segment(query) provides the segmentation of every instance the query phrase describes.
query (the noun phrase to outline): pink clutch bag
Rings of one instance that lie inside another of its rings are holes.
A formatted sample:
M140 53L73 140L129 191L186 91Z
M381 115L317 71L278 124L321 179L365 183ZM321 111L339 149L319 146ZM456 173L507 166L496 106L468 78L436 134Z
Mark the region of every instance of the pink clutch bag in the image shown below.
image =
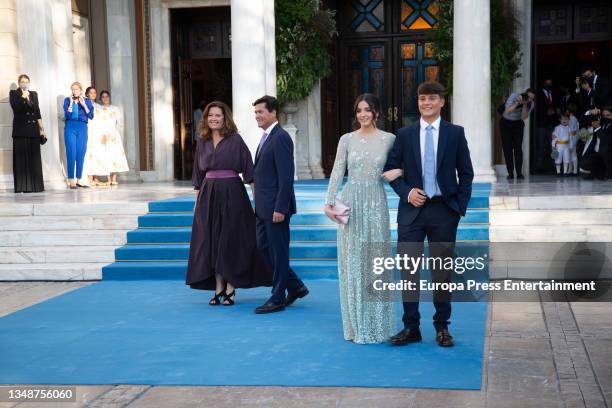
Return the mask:
M350 214L351 209L342 200L337 199L336 198L334 207L334 211L338 212L338 213L335 217L339 222L346 225L348 222Z

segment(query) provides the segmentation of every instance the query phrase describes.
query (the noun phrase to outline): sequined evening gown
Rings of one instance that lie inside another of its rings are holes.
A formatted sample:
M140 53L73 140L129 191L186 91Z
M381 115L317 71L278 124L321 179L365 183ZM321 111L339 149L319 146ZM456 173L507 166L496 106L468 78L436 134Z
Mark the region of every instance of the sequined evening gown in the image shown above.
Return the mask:
M389 256L391 251L389 215L386 193L384 189L384 181L381 177L388 153L394 143L395 135L380 130L377 135L365 137L356 132L349 133L342 136L339 142L333 170L330 178L326 200L327 204L334 205L338 193L344 178L345 171L348 167L348 180L339 196L351 209L348 225L339 225L337 235L339 286L344 338L357 343L379 343L387 340L396 328L393 303L380 293L372 293L371 285L375 277L372 270L372 261L374 257Z

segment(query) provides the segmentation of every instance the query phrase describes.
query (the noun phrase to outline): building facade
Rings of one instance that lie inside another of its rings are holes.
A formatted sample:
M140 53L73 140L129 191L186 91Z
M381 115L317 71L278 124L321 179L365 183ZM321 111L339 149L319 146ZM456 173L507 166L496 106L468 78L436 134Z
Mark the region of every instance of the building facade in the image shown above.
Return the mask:
M42 116L50 140L42 149L46 188L62 187L66 181L61 104L73 81L111 91L113 103L125 111L124 139L130 170L128 180L167 181L190 178L195 129L194 110L199 103L219 99L231 105L240 131L253 153L261 136L252 112L252 102L263 94L276 94L274 0L0 0L0 188L12 189L12 114L8 101L8 91L17 87L17 76L24 72L31 77L31 88L39 93ZM353 99L360 92L377 92L384 105L380 126L392 132L418 118L414 89L421 81L440 77L431 45L423 34L436 23L436 0L325 0L325 6L336 9L339 35L333 48L333 71L306 99L286 107L282 120L295 139L297 178L322 178L330 170L339 136L349 130ZM454 89L449 118L465 127L478 181L494 181L496 166L502 162L494 124L490 115L490 37L489 0L461 0L454 3ZM603 2L512 0L517 16L523 60L514 90L523 90L539 78L535 63L549 48L564 41L575 45L590 42L601 53L608 49L606 65L609 71L609 50L610 6ZM528 124L524 143L525 165L529 166L530 137ZM606 29L609 37L601 37Z

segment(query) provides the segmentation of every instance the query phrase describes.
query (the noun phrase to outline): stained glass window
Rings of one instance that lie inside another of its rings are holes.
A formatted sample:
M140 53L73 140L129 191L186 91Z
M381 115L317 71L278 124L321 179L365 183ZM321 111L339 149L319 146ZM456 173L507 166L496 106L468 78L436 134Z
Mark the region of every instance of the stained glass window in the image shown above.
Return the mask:
M592 34L609 34L610 16L609 18L610 8L606 5L580 5L577 12L578 24L576 24L578 31L575 35Z
M401 14L400 27L402 31L414 30L431 29L437 22L438 8L434 0L402 0L401 5Z
M356 32L361 32L384 31L384 0L350 0L349 6L350 20L350 28Z

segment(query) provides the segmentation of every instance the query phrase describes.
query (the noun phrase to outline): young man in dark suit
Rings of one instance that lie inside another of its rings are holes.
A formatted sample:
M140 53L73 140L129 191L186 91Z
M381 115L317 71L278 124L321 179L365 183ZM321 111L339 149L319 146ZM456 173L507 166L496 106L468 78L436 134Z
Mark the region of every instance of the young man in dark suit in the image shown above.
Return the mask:
M390 183L400 198L398 214L398 254L421 258L424 239L428 239L429 257L441 257L452 256L459 220L465 214L471 195L474 174L464 129L441 119L440 113L445 101L445 89L439 82L429 81L420 85L417 91L419 109L421 116L420 121L399 130L384 170L403 168L403 176ZM404 295L404 310L403 321L405 328L389 340L394 345L401 345L421 341L419 305L419 290ZM450 293L442 291L434 291L435 313L433 317L437 344L443 347L454 346L454 341L448 330L451 313ZM434 267L431 272L433 282L450 282L452 271L439 270ZM420 278L420 269L411 274L404 270L402 278L418 283Z
M273 280L272 295L263 305L256 308L255 313L260 314L282 311L296 300L307 295L309 290L289 266L290 220L291 215L296 213L296 203L294 189L294 147L291 137L279 124L277 118L279 104L276 98L266 95L254 102L256 120L259 127L264 131L256 153L254 168L254 196L258 247L273 269Z

